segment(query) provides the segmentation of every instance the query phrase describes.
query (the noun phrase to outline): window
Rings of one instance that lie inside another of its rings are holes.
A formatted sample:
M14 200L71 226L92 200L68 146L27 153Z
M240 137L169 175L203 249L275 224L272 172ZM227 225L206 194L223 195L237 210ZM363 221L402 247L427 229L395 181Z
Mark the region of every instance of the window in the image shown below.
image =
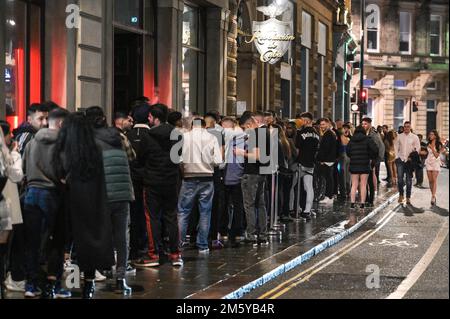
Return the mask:
M42 63L41 59L42 55L42 18L40 5L34 3L22 1L7 1L4 10L6 20L5 31L5 70L3 70L5 77L5 100L7 120L15 129L26 117L26 108L29 104L42 102Z
M318 82L318 99L319 107L320 117L324 117L324 92L325 64L325 57L320 55L319 59Z
M116 22L126 26L139 28L143 28L142 9L142 0L129 0L125 1L121 0L114 0L114 17Z
M310 49L311 49L312 39L311 34L312 26L311 19L311 15L305 12L302 12L302 35L301 39L302 45Z
M441 17L436 15L431 15L430 24L430 54L433 55L441 55Z
M430 83L426 86L426 90L433 91L437 90L438 86L437 82L435 81Z
M430 112L435 112L436 110L436 101L434 100L427 100L427 111Z
M369 4L366 9L366 13L368 14L366 22L367 34L367 46L368 52L379 52L380 22L380 10L378 6L374 4Z
M403 100L395 100L394 105L394 129L396 130L401 126L403 126L404 122L404 111L405 101Z
M183 43L182 70L183 70L182 81L183 105L183 111L186 116L193 112L205 113L205 94L204 90L205 84L205 33L202 10L200 8L187 5L185 5L183 15L183 35L182 39Z
M407 81L405 80L394 80L394 86L397 90L398 89L406 88L407 84Z
M405 54L411 54L411 14L408 12L400 12L400 53Z
M309 74L310 76L309 67L309 49L305 47L302 47L301 50L301 97L302 111L304 112L308 112L309 110Z

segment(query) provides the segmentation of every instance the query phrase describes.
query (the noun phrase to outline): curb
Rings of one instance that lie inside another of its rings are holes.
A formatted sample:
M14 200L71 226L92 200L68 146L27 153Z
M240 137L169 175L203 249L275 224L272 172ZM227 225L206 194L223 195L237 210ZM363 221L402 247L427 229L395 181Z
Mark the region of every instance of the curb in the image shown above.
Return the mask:
M308 260L340 242L347 237L356 231L385 208L394 202L399 197L398 193L391 197L381 205L352 227L330 238L296 258L276 268L268 273L225 296L222 299L228 300L239 299L253 290L264 285L291 270L303 264Z

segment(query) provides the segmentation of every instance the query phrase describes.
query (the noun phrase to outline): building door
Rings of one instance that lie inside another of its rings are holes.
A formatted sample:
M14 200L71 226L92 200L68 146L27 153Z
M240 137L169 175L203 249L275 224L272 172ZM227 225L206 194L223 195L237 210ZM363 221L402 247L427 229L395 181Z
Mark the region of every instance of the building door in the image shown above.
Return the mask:
M143 95L143 58L142 54L143 50L142 43L142 35L122 30L116 28L114 39L114 112L123 112L127 113L130 111L132 102Z
M431 131L432 130L437 128L437 112L433 111L435 112L427 112L427 133Z

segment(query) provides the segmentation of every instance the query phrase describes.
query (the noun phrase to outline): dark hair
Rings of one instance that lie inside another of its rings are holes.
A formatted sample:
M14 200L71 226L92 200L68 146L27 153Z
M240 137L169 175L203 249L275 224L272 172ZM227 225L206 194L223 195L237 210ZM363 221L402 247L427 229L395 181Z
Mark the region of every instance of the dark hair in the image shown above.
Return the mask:
M389 131L386 135L386 139L390 147L394 146L395 136L395 132L396 131L393 130Z
M205 119L209 117L214 119L217 124L220 120L220 114L219 116L217 112L207 112L204 117Z
M361 126L356 127L354 134L356 135L356 134L360 133L364 135L366 135L366 131L363 126L359 125Z
M260 111L256 111L252 116L260 116L264 117L265 116L264 112ZM253 112L250 111L246 111L251 113Z
M104 114L103 109L97 106L93 106L91 107L90 107L85 111L86 119L93 127L94 128L103 128L107 127L107 123L106 118Z
M114 120L123 119L128 119L128 115L126 113L122 112L116 112L114 115Z
M70 112L65 109L59 108L52 110L49 114L48 118L49 122L51 120L56 120L65 119L69 116Z
M345 123L343 126L343 128L351 129L351 126L349 124Z
M413 124L409 121L405 121L407 122L404 122L404 126Z
M368 117L364 118L363 118L362 122L366 122L367 123L372 124L372 119Z
M175 111L176 112L171 112L168 116L168 123L172 125L172 126L176 126L176 123L182 119L183 118L182 113Z
M248 112L244 113L240 119L239 124L240 126L244 126L249 120L253 119L254 115L252 112Z
M48 113L49 111L48 107L46 105L37 103L32 103L27 109L27 116L30 116L38 112Z
M138 124L144 124L148 123L148 120L150 112L150 106L149 104L144 102L145 103L141 103L134 108L131 115L133 118L135 123Z
M325 122L329 124L331 124L331 123L330 119L326 118L322 118L317 122L320 124L323 122Z
M167 106L163 104L155 104L150 107L150 114L155 118L159 119L161 123L167 123L169 110L168 106Z
M273 115L273 113L269 111L268 111L264 113L264 117L272 117Z
M0 121L0 126L3 132L4 136L8 135L11 131L11 127L9 123L5 121L1 120Z
M300 118L306 118L311 120L311 121L313 120L313 116L312 113L308 112L304 112L306 113L302 113L300 116Z
M435 128L428 133L428 136L429 138L429 134L432 133L435 135L436 139L435 144L437 151L440 151L441 147L442 149L443 144L441 143L441 139L439 134L437 130ZM429 146L431 143L431 141L429 141L428 144Z
M46 108L47 106L48 112L52 112L54 110L62 108L59 105L52 101L47 101L43 103L43 104Z
M72 179L79 179L83 181L88 181L99 174L102 170L102 156L100 150L96 144L92 125L88 122L84 113L79 112L68 115L63 124L57 140L53 157L54 164L61 177Z

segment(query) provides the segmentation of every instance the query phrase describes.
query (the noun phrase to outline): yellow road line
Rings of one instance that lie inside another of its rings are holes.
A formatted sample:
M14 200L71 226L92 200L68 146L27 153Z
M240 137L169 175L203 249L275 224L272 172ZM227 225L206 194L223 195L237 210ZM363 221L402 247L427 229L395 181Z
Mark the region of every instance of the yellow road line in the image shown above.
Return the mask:
M392 210L381 219L383 221L380 226L373 230L367 231L353 241L337 251L323 260L317 263L308 269L281 284L258 298L259 299L265 299L269 297L271 299L276 299L301 283L311 278L315 274L329 265L333 263L349 252L357 247L366 241L388 223L391 218L395 216L395 212L396 211ZM303 279L298 281L301 277L309 273L311 273ZM281 289L287 285L288 285L285 289ZM322 266L320 265L325 264Z

